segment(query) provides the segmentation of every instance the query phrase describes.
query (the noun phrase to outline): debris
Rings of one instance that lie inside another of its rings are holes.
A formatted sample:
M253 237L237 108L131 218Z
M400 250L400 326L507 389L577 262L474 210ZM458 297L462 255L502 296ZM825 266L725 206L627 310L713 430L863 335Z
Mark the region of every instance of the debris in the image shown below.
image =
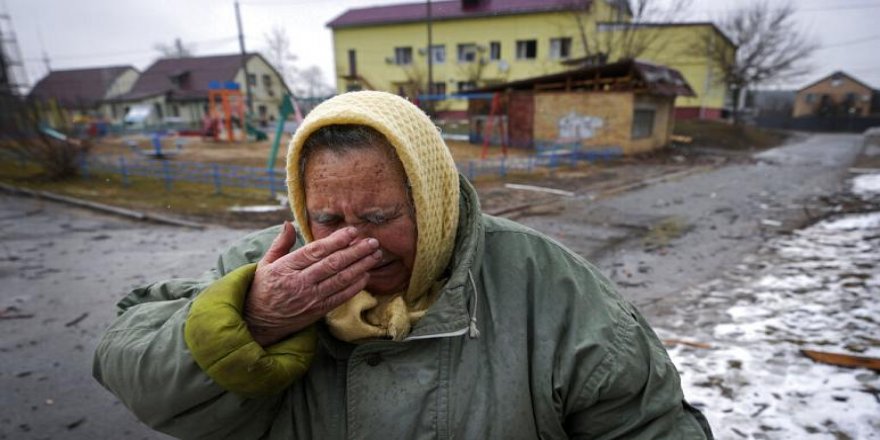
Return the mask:
M682 144L690 144L693 142L693 138L691 136L677 135L674 134L670 136L670 141Z
M757 417L767 409L769 408L769 405L765 403L757 403L756 406L760 408L755 412L751 414L751 417Z
M78 419L77 420L66 425L67 430L72 430L78 427L84 423L86 419L85 417Z
M857 356L839 353L834 353L811 350L801 349L801 353L815 361L848 368L868 368L876 371L880 371L880 358Z
M571 197L575 196L574 192L559 189L543 187L531 185L525 185L519 184L507 183L504 187L511 189L515 189L532 191L541 192Z
M683 345L695 348L707 349L711 349L712 347L710 344L698 342L687 341L680 339L669 338L662 341L664 345L668 346Z
M87 311L78 317L71 321L65 324L65 327L71 327L76 325L90 315Z
M19 308L12 306L10 306L0 311L0 319L28 319L33 317L35 315L31 314L19 313Z

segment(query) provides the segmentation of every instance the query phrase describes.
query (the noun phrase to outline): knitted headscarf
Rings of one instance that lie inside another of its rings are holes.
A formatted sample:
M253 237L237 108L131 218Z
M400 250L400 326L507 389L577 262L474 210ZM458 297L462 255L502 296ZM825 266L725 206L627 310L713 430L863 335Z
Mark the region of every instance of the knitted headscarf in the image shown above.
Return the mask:
M324 126L342 124L355 124L369 126L384 135L394 149L403 166L409 182L416 216L417 234L416 255L407 291L389 296L376 297L364 290L326 316L326 320L333 335L342 340L354 342L377 338L403 339L408 335L412 326L426 311L436 297L435 286L450 260L454 245L459 213L459 181L454 161L437 128L421 110L403 98L384 92L365 91L342 94L322 103L311 111L294 135L289 147L287 166L289 196L294 216L307 243L313 240L306 209L304 176L300 175L300 162L303 145L312 133Z

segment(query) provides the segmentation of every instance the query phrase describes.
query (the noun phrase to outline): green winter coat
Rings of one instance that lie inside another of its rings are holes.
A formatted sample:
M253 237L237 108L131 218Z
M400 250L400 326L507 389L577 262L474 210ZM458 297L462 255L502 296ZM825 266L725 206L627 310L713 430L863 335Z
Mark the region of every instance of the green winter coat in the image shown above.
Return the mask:
M462 179L461 215L456 247L442 294L403 342L381 341L352 345L335 340L321 323L317 325L317 343L309 370L291 385L268 397L248 398L224 389L197 365L183 337L193 298L207 288L242 285L224 278L233 270L259 260L279 231L277 227L251 234L221 255L216 267L197 280L171 280L136 290L119 303L120 314L96 348L94 376L125 403L143 422L158 430L181 438L284 439L566 439L694 439L713 438L702 415L684 402L679 377L664 348L637 310L616 293L610 283L582 258L539 233L509 221L480 214L474 189Z

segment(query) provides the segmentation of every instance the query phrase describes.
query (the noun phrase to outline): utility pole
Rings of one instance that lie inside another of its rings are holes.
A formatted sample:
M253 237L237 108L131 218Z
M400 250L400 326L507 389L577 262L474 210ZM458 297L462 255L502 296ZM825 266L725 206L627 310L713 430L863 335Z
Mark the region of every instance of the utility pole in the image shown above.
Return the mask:
M239 3L237 0L234 2L238 30L238 34L241 56L242 69L244 73L244 78L246 98L246 102L249 115L253 114L253 105L251 92L250 77L247 67L247 56L245 48L244 38L240 13Z
M428 104L429 114L433 114L433 95L437 92L434 88L433 75L433 55L432 32L432 17L431 0L426 0L427 14L427 34L428 48L427 52L428 58L428 81L427 94L431 96L428 97Z

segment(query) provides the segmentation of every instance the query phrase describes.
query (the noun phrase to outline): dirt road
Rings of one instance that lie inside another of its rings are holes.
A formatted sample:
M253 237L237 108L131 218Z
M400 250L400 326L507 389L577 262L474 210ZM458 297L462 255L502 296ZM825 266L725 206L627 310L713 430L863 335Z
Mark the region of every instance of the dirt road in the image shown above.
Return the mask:
M114 316L113 304L133 286L172 276L193 277L210 265L217 251L243 232L220 228L199 231L136 223L50 203L0 194L0 355L4 361L0 365L0 439L165 438L139 425L111 395L91 379L91 356L100 334ZM597 198L587 189L557 201L552 215L527 215L517 220L543 231L593 259L602 270L616 279L624 294L646 309L651 320L661 321L676 292L709 279L740 260L768 237L805 220L817 198L836 191L860 148L858 136L820 135L720 168L637 189L613 197Z

